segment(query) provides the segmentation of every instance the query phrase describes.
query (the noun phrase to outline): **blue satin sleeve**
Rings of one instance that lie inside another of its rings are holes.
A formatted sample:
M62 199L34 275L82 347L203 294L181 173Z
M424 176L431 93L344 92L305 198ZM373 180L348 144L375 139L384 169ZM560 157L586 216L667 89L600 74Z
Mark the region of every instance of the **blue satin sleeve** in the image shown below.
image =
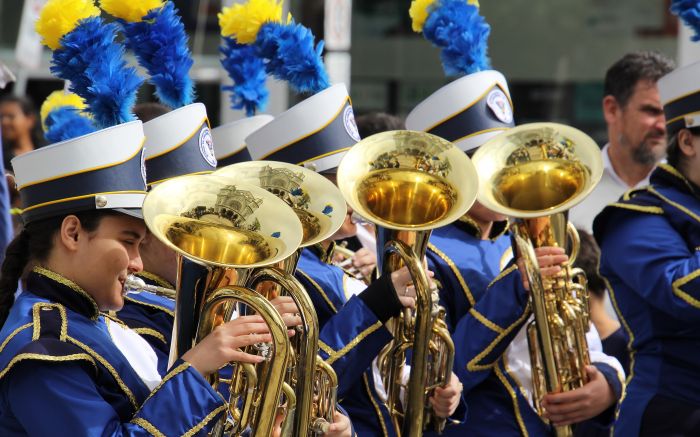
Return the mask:
M224 411L223 401L209 386L201 375L186 363L181 363L172 369L133 417L127 421L121 420L109 402L100 395L90 374L90 365L73 361L61 362L49 362L30 360L16 365L3 381L1 395L4 412L7 435L102 436L182 435L189 432L193 435L206 435L210 428Z
M601 273L605 276L616 276L622 279L628 288L639 294L644 300L657 309L674 318L697 323L700 319L700 252L695 248L689 248L682 236L672 228L668 221L662 216L647 214L626 214L615 216L619 222L615 231L607 234L602 245ZM644 238L651 234L655 238Z
M456 327L453 335L455 346L455 372L464 386L465 393L487 378L499 357L503 354L529 315L527 300L527 291L523 288L520 275L515 264L511 264L489 286L485 294L476 304L474 309L461 318Z
M363 374L370 366L372 361L392 337L384 325L359 297L353 296L336 314L327 320L320 331L319 354L324 360L333 367L339 379L338 397L343 398L353 385L358 384Z

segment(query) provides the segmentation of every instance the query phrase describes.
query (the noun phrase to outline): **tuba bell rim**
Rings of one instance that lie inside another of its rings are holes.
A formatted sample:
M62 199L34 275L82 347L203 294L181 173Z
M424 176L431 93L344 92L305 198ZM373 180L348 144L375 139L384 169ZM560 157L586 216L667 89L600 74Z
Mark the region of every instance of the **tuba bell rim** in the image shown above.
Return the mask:
M567 211L584 200L591 193L602 178L603 170L603 165L600 147L592 138L582 131L574 127L558 123L548 122L537 122L524 124L507 130L491 138L478 148L472 157L472 161L478 169L479 188L476 200L489 209L509 217L526 219L546 216ZM510 138L530 132L541 131L545 129L555 130L560 136L571 140L575 146L576 156L587 170L588 176L585 187L565 202L548 208L533 210L526 210L510 207L498 201L493 193L494 179L498 172L505 167L506 158L521 145L513 143Z
M216 170L213 175L226 177L235 181L260 187L259 176L260 170L268 166L274 169L285 169L295 173L300 173L305 177L301 188L310 195L308 210L316 216L325 215L329 220L328 226L316 236L300 243L299 248L312 246L331 237L342 226L347 214L347 205L341 192L334 184L323 176L314 171L298 165L276 161L256 160L232 164ZM328 206L332 210L328 213L324 213L324 209Z
M209 267L244 269L266 266L280 261L290 256L299 246L302 236L302 226L294 211L284 202L276 196L257 186L239 183L220 175L207 174L205 175L189 175L177 177L163 182L154 187L146 196L142 209L145 222L151 233L168 247L197 264ZM197 256L184 250L169 240L155 220L162 215L180 216L187 206L191 208L194 196L216 196L210 190L233 186L238 190L249 193L253 198L260 201L260 207L251 215L253 219L260 217L260 234L267 238L277 238L281 244L277 253L271 256L251 263L241 264L226 263ZM272 221L267 217L276 217Z
M470 158L461 150L452 143L438 136L424 132L408 130L395 130L378 133L367 137L354 145L346 154L341 161L337 170L337 176L338 186L346 201L357 215L368 221L385 228L396 230L421 231L426 231L441 227L456 221L470 209L476 199L478 179L477 171ZM371 171L370 162L384 152L392 145L406 139L430 142L435 145L444 148L440 153L440 158L448 161L452 167L452 171L443 179L451 185L458 197L449 211L442 218L419 225L398 225L370 213L361 203L358 187L359 181Z

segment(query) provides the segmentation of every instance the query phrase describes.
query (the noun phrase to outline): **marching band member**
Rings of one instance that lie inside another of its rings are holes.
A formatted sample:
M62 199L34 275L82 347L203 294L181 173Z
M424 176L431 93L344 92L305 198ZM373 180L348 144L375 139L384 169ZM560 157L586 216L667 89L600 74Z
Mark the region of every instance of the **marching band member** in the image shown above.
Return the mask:
M696 435L700 430L700 388L697 375L700 356L696 347L700 339L699 284L697 279L700 262L699 192L700 180L700 120L697 115L700 105L696 90L700 64L696 63L676 70L661 78L658 83L660 95L666 117L669 142L667 164L662 164L651 174L649 186L628 192L616 203L609 205L594 221L594 232L602 251L600 272L607 280L613 305L630 338L630 372L625 395L620 406L614 432L615 436Z
M527 304L528 297L515 264L511 262L512 252L506 217L488 209L477 201L465 216L457 222L433 231L427 254L430 268L435 271L437 281L441 284L441 303L445 305L456 348L455 370L464 386L470 413L464 425L447 430L447 434L500 435L548 435L550 429L530 405L530 363L523 325L530 315ZM513 126L512 107L505 78L496 71L488 70L471 74L444 86L415 108L406 119L410 129L439 133L467 152L472 153L490 137ZM588 369L591 382L579 390L557 395L546 395L544 404L556 424L576 422L596 416L613 405L621 392L623 375L619 362L596 351L592 359L595 365ZM539 248L537 252L544 273L555 273L567 258L560 248ZM592 349L601 349L597 335L592 335L588 342ZM602 416L603 426L609 425L613 415ZM450 123L455 119L466 119L470 122ZM591 407L583 408L583 403L590 403Z
M347 237L344 225L334 236L316 246L306 248L302 251L297 270L297 277L309 293L318 315L320 329L320 356L334 367L339 379L339 403L349 414L359 436L379 436L396 434L384 402L377 393L370 363L392 336L383 324L392 317L398 315L402 307L414 305L414 291L406 286L410 278L405 269L380 278L369 286L345 274L342 269L331 263L334 240ZM359 140L349 97L344 85L338 84L319 92L290 109L248 136L245 141L253 159L265 159L299 164L316 170L334 181L334 171L346 150ZM458 390L445 390L445 397L439 399L438 407L451 414L460 398Z
M0 288L2 321L0 363L0 429L4 435L43 435L57 432L74 435L95 434L139 434L155 430L167 435L203 432L223 413L225 405L203 377L234 358L256 363L258 358L248 356L235 349L259 341L270 341L265 326L256 316L229 323L188 352L164 376L158 372L156 355L136 333L103 315L102 311L117 310L123 305L123 282L128 274L140 271L142 267L138 246L145 233L143 221L136 217L145 194L145 182L140 176L143 133L140 122L130 122L32 152L16 159L13 164L23 200L25 228L8 249L8 257L2 268ZM12 303L17 281L26 269L30 270L26 277L26 290ZM174 410L188 413L174 416L165 412ZM36 419L36 409L45 412L40 420ZM240 334L256 331L254 336Z

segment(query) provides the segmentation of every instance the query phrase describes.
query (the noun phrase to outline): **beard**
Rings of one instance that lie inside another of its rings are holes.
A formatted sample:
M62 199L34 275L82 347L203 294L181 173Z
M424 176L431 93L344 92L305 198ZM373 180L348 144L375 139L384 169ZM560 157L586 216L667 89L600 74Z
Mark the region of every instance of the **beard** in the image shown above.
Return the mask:
M641 165L648 166L652 166L659 162L659 161L665 157L667 144L663 135L663 147L658 147L657 140L659 136L658 134L647 134L637 146L632 148L632 157L635 162ZM620 141L623 143L630 144L629 140L622 135L621 136Z

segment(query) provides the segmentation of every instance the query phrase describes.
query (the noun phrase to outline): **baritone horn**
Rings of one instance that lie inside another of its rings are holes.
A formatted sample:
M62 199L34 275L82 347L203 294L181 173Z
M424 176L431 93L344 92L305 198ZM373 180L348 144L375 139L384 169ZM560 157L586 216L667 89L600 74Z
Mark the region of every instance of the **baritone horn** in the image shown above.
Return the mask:
M530 303L535 319L527 327L533 378L533 395L536 410L542 415L541 399L547 393L569 391L583 386L587 381L585 367L590 361L586 335L589 326L587 293L583 271L571 267L578 251L578 235L575 229L567 220L568 210L586 197L600 180L602 173L602 162L599 147L589 136L574 128L556 123L535 123L519 126L494 137L479 148L473 157L473 162L479 170L479 202L492 210L510 217L515 251L524 259L530 286ZM568 249L569 259L557 276L541 277L534 250L543 246L556 246ZM555 427L557 437L572 436L571 426Z
M256 271L252 274L250 286L270 299L279 294L288 295L294 299L302 319L302 324L291 339L293 353L288 372L287 382L295 392L297 403L292 435L297 436L311 436L324 434L333 422L333 416L336 409L338 380L333 368L318 357L319 323L313 303L303 286L295 279L294 275L299 257L304 247L311 246L329 238L342 226L347 210L343 196L334 184L316 172L293 164L271 161L251 161L231 165L218 170L213 174L227 177L234 181L258 186L277 196L293 209L302 225L303 235L300 247L292 255L264 271ZM289 285L283 289L267 282L270 278L277 278L276 282L287 281Z
M451 143L431 134L404 130L385 132L368 137L353 146L343 159L338 169L338 185L346 200L355 212L368 221L376 224L377 246L383 247L378 260L379 271L386 273L397 270L404 265L408 267L416 290L416 311L404 309L402 315L392 320L393 340L380 355L378 364L388 398L387 404L396 428L402 436L421 436L426 425L430 424L440 433L446 422L432 413L428 398L436 387L449 383L454 357L454 347L444 320L444 309L438 305L437 290L432 290L422 265L431 230L455 221L468 211L475 199L477 190L477 178L475 169L468 157ZM409 384L404 384L402 377L408 349L412 350ZM402 391L406 392L405 402L400 401Z
M245 285L252 269L276 263L293 253L301 241L301 226L293 211L276 197L258 187L234 183L226 178L209 175L194 175L175 178L157 185L146 197L143 207L144 218L149 229L159 240L177 252L179 268L176 292L175 322L170 357L171 364L219 325L231 319L235 310L251 310L264 318L272 336L272 343L256 345L250 352L266 356L265 366L260 371L249 365L232 363L234 375L239 367L244 369L245 378L229 388L230 423L225 416L216 426L214 435L239 435L248 428L257 437L269 436L274 426L275 413L281 402L284 390L288 417L292 421L295 394L283 383L291 351L286 325L278 312L267 299ZM218 390L218 374L213 374L209 382Z

